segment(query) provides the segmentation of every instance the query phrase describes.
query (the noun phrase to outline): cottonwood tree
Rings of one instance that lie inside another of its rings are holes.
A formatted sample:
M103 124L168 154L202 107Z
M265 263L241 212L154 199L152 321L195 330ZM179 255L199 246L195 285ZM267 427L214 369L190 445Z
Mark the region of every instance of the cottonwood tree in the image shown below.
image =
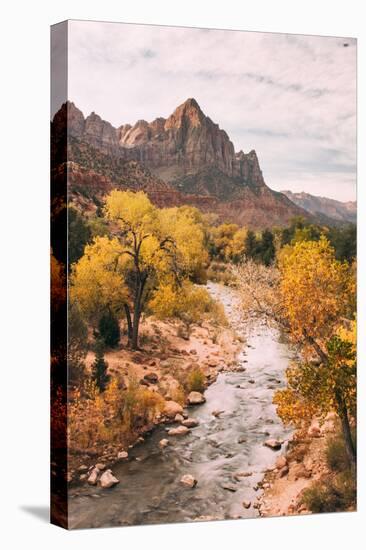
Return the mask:
M278 403L283 405L278 409L285 419L293 421L300 418L307 410L310 416L316 411L321 415L334 409L341 419L344 438L349 459L354 465L356 460L356 450L352 440L349 415L354 413L351 397L355 391L356 377L355 362L352 358L352 351L341 336L337 336L342 328L350 322L350 304L354 303L354 284L352 272L348 264L337 261L334 256L334 251L327 240L323 237L318 241L306 241L298 242L291 246L285 246L279 255L277 267L265 267L249 261L236 268L235 272L242 298L243 308L247 315L264 317L270 322L275 322L287 332L292 341L300 345L303 353L304 361L294 370L288 370L289 388L279 393Z
M123 309L127 321L129 345L133 349L138 349L140 319L158 289L169 281L174 289L179 289L185 280L201 269L203 264L207 261L207 254L204 247L204 233L191 208L180 208L159 209L152 205L145 193L113 190L106 200L105 215L111 225L112 237L97 237L92 245L87 245L84 255L75 266L72 277L72 295L78 302L90 319L97 319L108 308L119 317Z

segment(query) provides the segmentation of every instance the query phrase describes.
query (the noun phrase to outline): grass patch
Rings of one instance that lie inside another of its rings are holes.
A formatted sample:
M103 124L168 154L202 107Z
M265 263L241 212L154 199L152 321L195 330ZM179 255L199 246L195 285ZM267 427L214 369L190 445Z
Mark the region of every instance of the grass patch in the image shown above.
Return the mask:
M328 440L325 452L327 464L331 472L322 480L314 482L309 488L304 491L302 501L311 512L316 513L346 511L356 509L357 492L355 472L351 469L346 452L344 441L340 429L334 436ZM353 435L355 441L355 432Z
M350 470L329 477L321 482L317 481L304 491L302 501L310 511L314 513L346 511L356 508L356 481L354 476Z

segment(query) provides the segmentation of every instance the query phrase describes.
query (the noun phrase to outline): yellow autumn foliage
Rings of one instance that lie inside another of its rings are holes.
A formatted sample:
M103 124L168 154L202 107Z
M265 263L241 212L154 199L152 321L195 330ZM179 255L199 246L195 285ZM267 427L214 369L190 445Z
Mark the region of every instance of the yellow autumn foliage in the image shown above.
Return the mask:
M225 325L227 323L222 305L213 300L205 288L194 285L186 280L181 286L176 286L173 281L167 279L154 293L149 305L149 309L156 317L161 319L168 318L178 318L187 323L199 323L208 318L219 324Z
M310 338L322 343L333 334L340 320L347 312L349 303L351 298L349 292L349 266L334 259L334 251L324 236L318 241L300 241L291 246L285 246L279 254L278 263L280 273L279 298L284 316L292 337L296 340Z
M72 267L70 295L72 301L76 301L87 319L92 323L108 307L117 314L122 310L123 304L127 299L127 290L124 278L124 274L128 260L122 253L122 247L117 238L101 237L96 237L93 243L86 246L84 256Z

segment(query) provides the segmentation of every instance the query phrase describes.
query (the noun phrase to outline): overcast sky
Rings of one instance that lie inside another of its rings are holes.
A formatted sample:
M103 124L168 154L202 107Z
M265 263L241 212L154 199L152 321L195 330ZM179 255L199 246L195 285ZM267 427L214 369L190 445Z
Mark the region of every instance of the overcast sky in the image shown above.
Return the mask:
M69 25L69 97L87 116L92 110L115 126L143 119L150 121L159 116L168 117L175 108L189 97L194 97L208 116L227 132L237 151L256 149L266 183L275 190L304 191L343 200L354 200L356 191L356 41L348 38L325 37L133 25L126 24L72 21Z

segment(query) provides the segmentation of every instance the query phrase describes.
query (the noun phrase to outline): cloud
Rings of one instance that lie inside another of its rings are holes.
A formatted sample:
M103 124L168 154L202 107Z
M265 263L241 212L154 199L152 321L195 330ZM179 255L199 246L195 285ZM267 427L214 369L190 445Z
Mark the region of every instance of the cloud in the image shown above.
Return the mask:
M166 27L93 22L71 21L69 25L69 96L86 115L93 110L116 126L141 119L152 120L160 116L167 116L188 97L195 97L205 113L228 133L237 150L256 149L267 184L274 189L299 189L316 194L325 194L343 200L354 198L356 175L356 40L349 38L326 37Z

